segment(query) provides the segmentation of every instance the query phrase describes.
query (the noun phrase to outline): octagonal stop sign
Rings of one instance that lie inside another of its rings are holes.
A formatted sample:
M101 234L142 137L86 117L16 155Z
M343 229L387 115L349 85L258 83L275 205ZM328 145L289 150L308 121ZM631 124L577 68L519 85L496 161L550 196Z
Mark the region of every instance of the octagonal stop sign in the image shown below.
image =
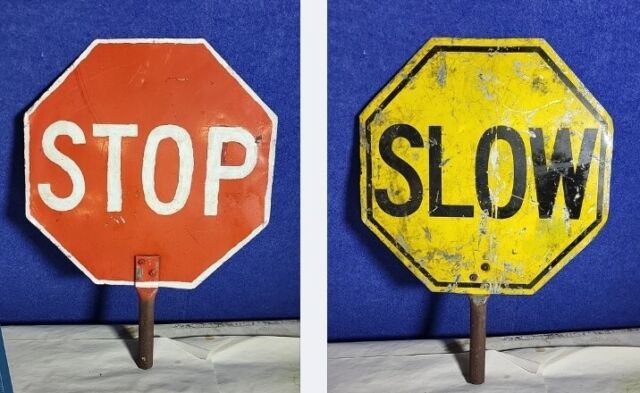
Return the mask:
M547 43L539 39L460 39L439 38L430 40L368 105L360 116L362 218L365 223L431 291L476 294L533 294L594 238L607 220L613 127L610 117Z
M95 40L25 115L26 207L27 217L88 276L97 284L134 284L134 257L148 255L160 257L160 265L156 275L145 286L192 288L196 286L267 225L269 216L276 134L276 116L203 39L146 39L142 40Z

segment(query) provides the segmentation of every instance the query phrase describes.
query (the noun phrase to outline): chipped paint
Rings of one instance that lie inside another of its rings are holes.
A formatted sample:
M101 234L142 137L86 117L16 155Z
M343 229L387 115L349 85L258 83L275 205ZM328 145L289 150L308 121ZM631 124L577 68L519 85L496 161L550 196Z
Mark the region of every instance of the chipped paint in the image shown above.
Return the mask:
M533 294L594 238L607 219L613 127L610 117L547 43L539 39L467 39L437 38L429 41L370 103L360 115L362 175L361 180L362 217L364 222L429 289L440 292L467 293L477 295L500 294Z

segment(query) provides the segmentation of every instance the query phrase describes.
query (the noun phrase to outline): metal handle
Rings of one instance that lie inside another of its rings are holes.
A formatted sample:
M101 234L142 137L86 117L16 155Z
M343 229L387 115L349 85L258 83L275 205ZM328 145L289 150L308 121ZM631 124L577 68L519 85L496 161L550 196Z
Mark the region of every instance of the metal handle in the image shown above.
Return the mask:
M485 356L486 334L486 311L488 296L474 296L469 296L470 304L471 329L470 340L469 369L469 382L472 384L483 384L485 379Z
M138 349L138 360L137 358L138 367L142 369L150 369L153 365L154 333L154 321L155 299L158 288L136 288L139 299L139 326Z
M154 329L154 321L155 299L158 289L160 256L154 255L136 255L134 264L136 289L139 300L139 324L138 347L138 354L137 363L139 368L144 369L150 369L153 365Z

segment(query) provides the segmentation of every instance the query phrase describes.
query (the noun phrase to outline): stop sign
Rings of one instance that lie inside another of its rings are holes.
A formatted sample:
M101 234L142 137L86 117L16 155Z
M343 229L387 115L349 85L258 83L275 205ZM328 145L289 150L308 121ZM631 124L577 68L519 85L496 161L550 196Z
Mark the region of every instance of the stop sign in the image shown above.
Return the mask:
M161 287L194 288L268 224L276 137L276 116L204 39L150 39L146 40L95 40L25 115L26 213L28 218L93 281L100 284L134 284L134 257L142 255L156 255L161 260L157 285Z
M476 295L501 294L533 294L594 238L607 220L613 129L609 115L547 43L538 39L463 39L437 38L429 41L367 106L360 115L362 220L430 290L441 292L466 293Z

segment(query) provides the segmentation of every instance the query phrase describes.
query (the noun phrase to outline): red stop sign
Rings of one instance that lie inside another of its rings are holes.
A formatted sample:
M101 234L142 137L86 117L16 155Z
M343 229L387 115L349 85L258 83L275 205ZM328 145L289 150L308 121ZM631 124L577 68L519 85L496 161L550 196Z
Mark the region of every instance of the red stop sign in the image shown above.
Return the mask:
M160 259L158 287L194 288L267 225L269 217L277 119L273 113L204 40L100 40L94 41L25 115L26 216L85 273L97 284L134 284L134 258L141 255L157 255Z

